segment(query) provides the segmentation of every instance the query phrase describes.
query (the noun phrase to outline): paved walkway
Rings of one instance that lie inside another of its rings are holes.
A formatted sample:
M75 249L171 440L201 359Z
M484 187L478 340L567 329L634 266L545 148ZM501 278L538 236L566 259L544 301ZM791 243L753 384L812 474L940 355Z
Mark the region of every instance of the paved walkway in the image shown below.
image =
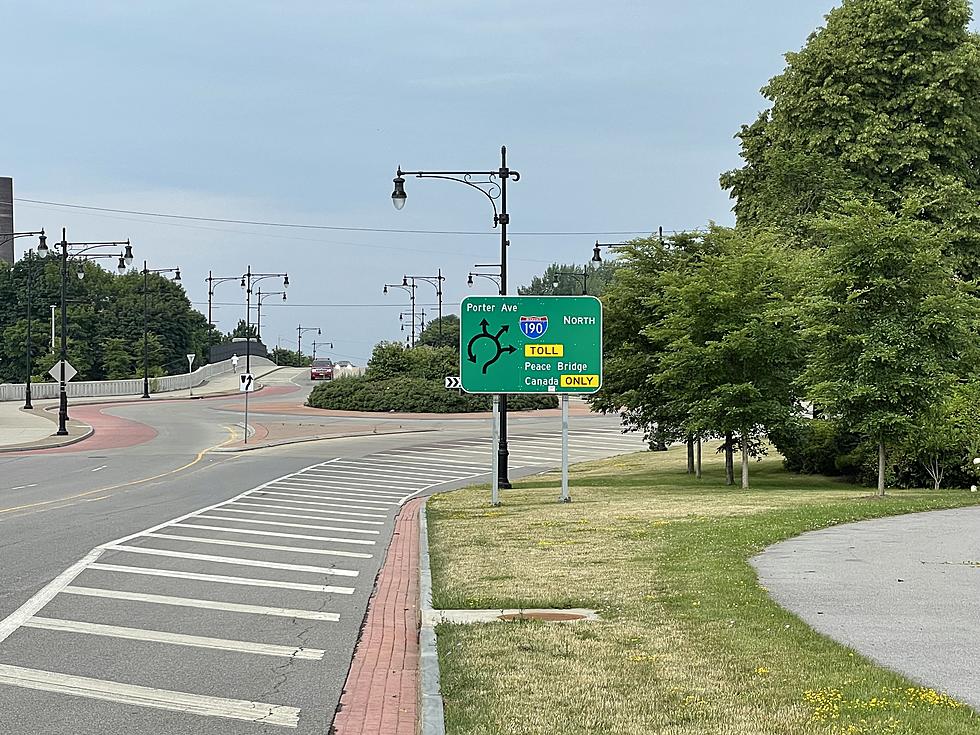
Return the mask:
M334 723L335 735L415 735L418 716L418 574L419 552L418 520L422 499L416 499L406 504L397 519L392 540L371 601Z
M762 584L779 604L798 615L813 628L849 646L881 664L980 709L980 563L980 508L975 507L865 521L808 533L773 546L752 560Z

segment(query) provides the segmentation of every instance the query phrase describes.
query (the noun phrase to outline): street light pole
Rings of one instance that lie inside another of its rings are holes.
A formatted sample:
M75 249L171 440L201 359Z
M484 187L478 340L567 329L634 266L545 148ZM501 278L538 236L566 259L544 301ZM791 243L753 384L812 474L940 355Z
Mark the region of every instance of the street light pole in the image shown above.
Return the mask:
M150 399L148 372L148 274L153 273L160 274L172 272L176 272L175 281L180 281L180 273L179 268L159 269L150 270L147 266L147 261L144 260L143 277L143 386L143 393L142 398L146 399Z
M419 276L407 275L403 277L403 285L407 285L408 278L412 280L412 288L414 289L416 280L420 280L426 282L435 287L438 303L439 333L439 338L441 343L443 325L442 324L442 299L443 295L442 288L442 283L445 279L441 273L441 268L439 268L436 276Z
M301 346L302 334L307 331L311 331L315 330L319 336L321 333L320 328L316 327L302 327L302 325L298 325L297 329L298 341L297 339L298 347L298 353L301 359L302 357L302 348Z
M413 277L404 276L402 284L384 284L383 294L387 294L389 288L396 288L404 290L409 293L410 298L412 321L412 325L410 346L414 349L415 343L415 327L416 301L415 296L416 284ZM412 283L408 283L408 278L413 278Z
M263 292L260 286L257 291L257 303L256 307L257 313L256 329L257 337L261 342L261 329L262 325L261 320L261 308L264 298L275 295L281 295L284 302L286 299L286 292Z
M507 228L510 222L507 207L507 181L512 178L515 182L521 178L519 172L509 169L506 160L506 146L501 146L500 166L497 170L485 171L403 171L398 166L391 200L396 209L402 209L407 199L404 176L414 176L418 178L435 178L456 181L479 191L490 201L494 211L493 226L501 226L500 251L500 296L507 295L507 252L509 245L507 234ZM508 477L507 394L501 394L499 399L500 411L500 438L498 452L498 478L499 486L506 489L511 487ZM486 180L473 181L473 176L486 177ZM500 202L499 212L497 205L498 198Z
M212 308L214 289L215 285L225 282L238 281L240 277L213 277L212 273L209 269L209 277L205 279L208 283L208 324L209 328L207 345L208 349L207 361L210 362L210 350L212 346L212 334L214 327L212 312Z
M288 288L289 284L288 273L252 273L250 264L246 273L241 276L241 287L246 289L246 368L246 373L250 373L250 352L251 338L249 333L250 329L251 299L252 287L257 283L268 278L283 278L283 287Z
M25 254L25 259L27 263L27 325L26 358L25 404L23 409L33 409L31 384L32 366L32 287L34 264L34 250L29 248ZM38 231L15 233L8 233L3 236L4 241L11 241L21 237L38 236L39 240L38 248L39 256L43 258L47 251L46 236L43 229Z
M123 273L133 260L132 249L129 241L114 241L69 243L67 239L66 228L63 228L62 241L55 246L60 249L61 265L61 331L59 385L59 425L56 435L61 436L67 435L68 412L66 371L67 353L67 312L66 303L67 271L69 256L74 255L83 261L88 259L104 257L115 257L110 255L83 255L91 250L104 247L125 246L125 252L119 256L118 272ZM38 255L45 258L48 253L48 248L45 242L38 245ZM75 253L71 252L71 248L76 248ZM79 269L79 277L84 272Z

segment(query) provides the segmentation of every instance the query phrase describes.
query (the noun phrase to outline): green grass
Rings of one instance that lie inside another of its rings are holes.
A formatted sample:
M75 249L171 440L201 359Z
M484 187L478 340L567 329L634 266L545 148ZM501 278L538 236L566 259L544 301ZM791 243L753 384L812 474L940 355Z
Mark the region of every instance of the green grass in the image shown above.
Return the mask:
M866 518L975 504L979 497L964 491L894 491L884 499L871 498L868 490L818 477L799 477L783 472L775 459L752 466L752 490L724 487L722 465L713 458L701 482L685 474L683 451L647 453L573 467L571 505L559 505L556 476L530 479L503 493L504 506L489 508L487 487L475 487L431 498L428 508L435 605L440 608L589 607L601 610L602 621L561 625L525 622L477 625L441 625L437 628L448 732L452 734L569 735L604 733L683 735L751 735L804 733L954 735L980 732L980 717L969 708L884 669L815 632L775 604L759 584L747 560L771 544L806 531Z

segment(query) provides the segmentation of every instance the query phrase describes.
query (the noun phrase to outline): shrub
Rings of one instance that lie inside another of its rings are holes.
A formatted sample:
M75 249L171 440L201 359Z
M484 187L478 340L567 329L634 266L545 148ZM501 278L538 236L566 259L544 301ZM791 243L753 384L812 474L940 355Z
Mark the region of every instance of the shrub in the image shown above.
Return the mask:
M800 418L790 422L778 430L770 431L769 438L784 457L784 465L789 471L806 474L821 474L829 476L842 476L855 477L859 475L864 458L859 450L860 439L857 435L845 430L834 421L823 419L804 419Z
M322 409L383 412L458 413L488 411L491 407L491 397L486 395L472 395L445 389L442 380L429 380L413 377L401 377L384 380L376 380L362 376L337 379L317 386L308 399L308 406ZM515 396L508 402L512 410L528 410L557 407L557 398L553 396Z

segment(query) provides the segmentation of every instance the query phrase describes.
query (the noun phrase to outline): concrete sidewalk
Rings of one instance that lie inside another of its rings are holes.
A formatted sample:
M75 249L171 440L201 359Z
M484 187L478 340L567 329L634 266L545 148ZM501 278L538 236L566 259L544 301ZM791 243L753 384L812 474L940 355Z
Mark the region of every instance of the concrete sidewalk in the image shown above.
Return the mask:
M0 452L54 448L72 444L88 437L94 428L80 421L69 420L68 427L69 436L56 436L58 400L34 400L34 410L24 410L22 402L5 401L0 403ZM151 394L149 401L191 399L237 394L239 389L239 373L224 373L193 389L193 396L185 389L168 392ZM77 398L69 400L69 418L72 406L129 403L142 400L138 395L128 396L116 396ZM282 368L263 360L264 365L252 367L252 374L260 379L278 371L294 371L298 369Z

